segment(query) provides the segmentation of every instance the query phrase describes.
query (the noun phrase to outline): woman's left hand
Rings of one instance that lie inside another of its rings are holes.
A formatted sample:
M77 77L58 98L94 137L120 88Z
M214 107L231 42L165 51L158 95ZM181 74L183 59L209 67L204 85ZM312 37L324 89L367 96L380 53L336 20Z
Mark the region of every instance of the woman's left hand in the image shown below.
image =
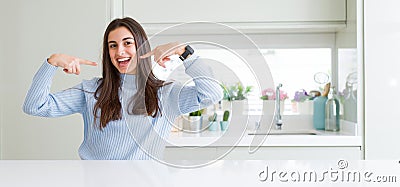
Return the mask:
M140 58L147 58L153 55L154 55L154 60L161 66L165 68L166 68L165 63L165 62L170 61L170 56L173 55L181 55L184 53L185 49L185 45L183 45L178 42L171 42L173 43L169 43L161 45L158 46L151 51L141 56Z

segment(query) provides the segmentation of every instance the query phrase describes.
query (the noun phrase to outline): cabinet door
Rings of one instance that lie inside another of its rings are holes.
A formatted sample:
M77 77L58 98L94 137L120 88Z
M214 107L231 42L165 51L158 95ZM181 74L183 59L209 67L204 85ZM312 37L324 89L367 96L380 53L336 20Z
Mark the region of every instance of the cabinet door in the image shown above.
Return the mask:
M261 147L254 153L248 153L248 147L237 147L231 150L231 147L217 147L192 149L183 148L167 147L165 153L165 160L212 160L216 158L219 158L223 160L332 160L341 159L358 160L362 159L362 153L360 147ZM225 155L224 157L220 158L221 155Z
M227 160L311 160L332 160L341 159L358 160L362 159L362 153L360 147L262 147L258 149L255 153L250 154L248 151L248 147L237 147L228 154L222 159ZM217 154L220 154L222 152L226 152L229 148L221 147L218 150Z
M365 94L365 158L369 160L375 159L379 160L394 159L400 158L400 150L399 146L400 138L399 112L400 74L399 72L400 68L400 57L399 53L400 49L400 27L399 23L400 17L399 11L400 1L394 0L385 1L384 3L371 0L364 1L364 35L360 30L359 35L364 37L364 59L365 79L364 77Z
M64 53L99 62L101 54L102 36L109 19L109 0L71 0L65 1L43 0L37 1L13 0L2 4L2 22L3 26L1 30L2 40L2 57L0 61L3 71L2 76L7 78L1 85L4 91L1 92L2 103L1 118L1 153L3 159L79 159L77 151L83 137L83 124L82 119L79 115L75 115L61 118L47 119L25 115L21 108L26 94L31 83L32 78L37 70L48 56L53 53ZM67 75L58 70L53 81L52 90L59 91L77 84L83 79L90 79L101 74L100 66L94 67L82 66L82 73L78 76Z
M196 21L202 21L223 22L227 23L234 22L288 22L329 21L346 21L346 0L265 0L243 1L219 0L185 1L176 0L164 1L157 1L155 6L147 1L124 0L124 10L125 16L131 16L142 23L178 23Z

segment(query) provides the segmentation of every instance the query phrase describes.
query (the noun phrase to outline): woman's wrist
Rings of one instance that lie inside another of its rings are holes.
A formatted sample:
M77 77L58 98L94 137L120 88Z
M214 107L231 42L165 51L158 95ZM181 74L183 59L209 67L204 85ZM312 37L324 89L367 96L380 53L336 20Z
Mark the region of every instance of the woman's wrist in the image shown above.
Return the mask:
M185 49L186 45L182 45L178 48L178 52L177 52L180 57L185 51Z
M180 49L179 58L183 61L189 58L194 52L194 50L188 45L183 45L179 47L181 48Z

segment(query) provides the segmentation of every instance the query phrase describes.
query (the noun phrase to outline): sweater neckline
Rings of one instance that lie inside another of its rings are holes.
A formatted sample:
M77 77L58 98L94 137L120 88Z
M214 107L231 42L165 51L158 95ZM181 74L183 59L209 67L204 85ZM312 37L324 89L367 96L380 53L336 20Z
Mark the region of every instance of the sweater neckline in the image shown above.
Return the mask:
M121 87L122 89L126 88L131 89L136 89L136 75L130 74L120 74L121 82Z

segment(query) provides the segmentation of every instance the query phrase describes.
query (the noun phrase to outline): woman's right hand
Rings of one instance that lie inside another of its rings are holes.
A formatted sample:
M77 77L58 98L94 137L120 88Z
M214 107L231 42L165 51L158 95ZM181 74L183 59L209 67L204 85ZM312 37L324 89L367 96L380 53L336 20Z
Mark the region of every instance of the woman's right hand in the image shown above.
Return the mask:
M54 66L63 68L64 73L73 74L79 75L81 70L80 69L80 65L82 64L94 66L97 66L97 63L95 62L90 61L67 55L63 54L53 54L47 59L48 63Z

